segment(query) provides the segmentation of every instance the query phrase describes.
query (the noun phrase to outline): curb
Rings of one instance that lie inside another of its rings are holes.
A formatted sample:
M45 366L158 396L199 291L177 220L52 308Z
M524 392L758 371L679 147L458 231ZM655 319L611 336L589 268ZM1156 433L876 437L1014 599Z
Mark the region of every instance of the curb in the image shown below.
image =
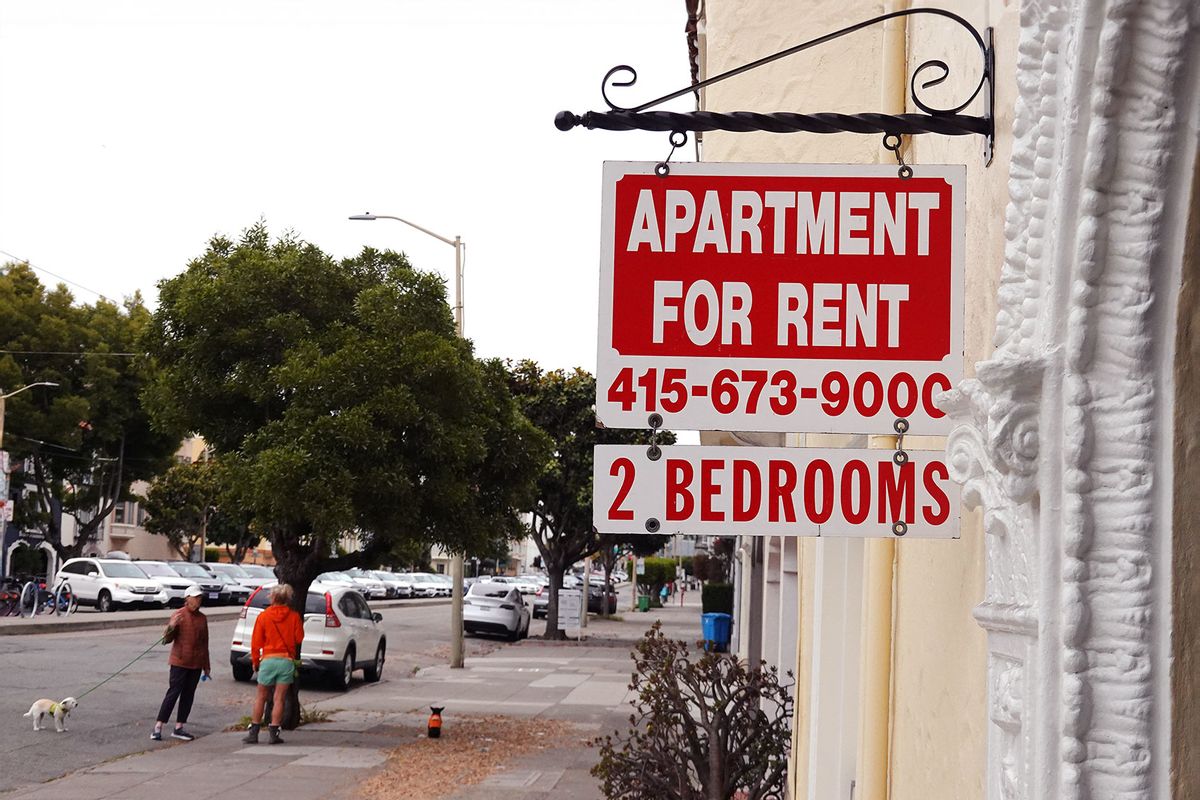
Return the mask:
M10 624L0 623L0 636L34 635L101 630L113 630L164 625L170 616L157 614L149 616L115 619L74 619L63 622L29 622ZM371 604L372 609L379 609L449 605L450 598L408 601L404 600L377 601ZM209 619L220 620L235 617L241 613L241 605L206 609L205 614Z

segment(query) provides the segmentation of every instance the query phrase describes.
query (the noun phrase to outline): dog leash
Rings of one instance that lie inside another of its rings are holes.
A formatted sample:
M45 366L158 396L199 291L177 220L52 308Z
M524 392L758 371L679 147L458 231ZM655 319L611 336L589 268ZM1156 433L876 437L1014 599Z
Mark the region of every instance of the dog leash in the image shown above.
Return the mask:
M162 636L161 636L141 653L132 660L108 677L79 695L77 699L81 699L96 689L108 682L127 669L147 654L162 642Z

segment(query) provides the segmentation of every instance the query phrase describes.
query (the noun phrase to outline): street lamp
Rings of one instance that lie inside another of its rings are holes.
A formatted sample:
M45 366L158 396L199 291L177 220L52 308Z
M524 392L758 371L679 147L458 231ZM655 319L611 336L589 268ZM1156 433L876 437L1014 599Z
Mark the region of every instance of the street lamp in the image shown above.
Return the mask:
M5 394L0 394L0 449L3 445L4 422L6 410L6 403L7 399L27 390L38 386L57 387L60 385L56 382L40 381L22 387L12 392Z
M456 236L452 239L440 235L412 222L396 216L379 214L364 213L350 216L349 219L355 221L374 221L380 219L388 219L401 222L455 248L455 302L454 311L457 333L460 339L463 335L463 313L464 309L463 300L463 257L465 245L460 236Z
M464 330L463 279L463 256L465 245L460 236L456 236L452 239L440 235L415 223L397 216L365 213L350 216L349 219L355 221L374 221L380 219L387 219L400 222L453 247L455 251L455 298L454 315L457 335L462 339ZM464 665L463 596L464 561L462 554L453 554L451 561L452 593L451 626L451 652L450 667L461 669Z

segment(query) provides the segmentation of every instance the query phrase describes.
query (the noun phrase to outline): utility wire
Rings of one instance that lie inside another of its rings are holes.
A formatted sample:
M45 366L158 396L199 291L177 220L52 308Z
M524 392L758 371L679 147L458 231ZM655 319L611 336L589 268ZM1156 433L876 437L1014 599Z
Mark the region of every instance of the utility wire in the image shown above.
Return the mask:
M42 267L34 264L29 260L13 254L7 251L0 249L0 254L25 264L31 268L55 278L61 281L93 294L103 300L107 301L108 297L104 294L65 277Z

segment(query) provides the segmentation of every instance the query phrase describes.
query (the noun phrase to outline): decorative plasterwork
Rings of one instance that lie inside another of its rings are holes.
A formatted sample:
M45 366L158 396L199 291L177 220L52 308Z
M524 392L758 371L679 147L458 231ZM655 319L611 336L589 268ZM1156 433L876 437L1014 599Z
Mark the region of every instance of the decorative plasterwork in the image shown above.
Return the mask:
M1169 710L1155 703L1170 668L1155 647L1153 626L1158 615L1170 615L1157 589L1170 575L1154 568L1170 545L1170 509L1163 507L1161 487L1171 485L1158 454L1171 438L1170 415L1158 413L1163 385L1171 382L1173 332L1161 325L1176 297L1180 270L1168 245L1183 233L1170 222L1169 203L1190 203L1188 164L1196 105L1190 78L1196 66L1198 5L1191 0L1027 2L1022 4L1010 192L994 356L949 396L954 415L965 424L950 437L947 456L968 504L983 507L987 539L987 593L975 616L990 634L989 797L1077 800L1165 798L1164 729Z

